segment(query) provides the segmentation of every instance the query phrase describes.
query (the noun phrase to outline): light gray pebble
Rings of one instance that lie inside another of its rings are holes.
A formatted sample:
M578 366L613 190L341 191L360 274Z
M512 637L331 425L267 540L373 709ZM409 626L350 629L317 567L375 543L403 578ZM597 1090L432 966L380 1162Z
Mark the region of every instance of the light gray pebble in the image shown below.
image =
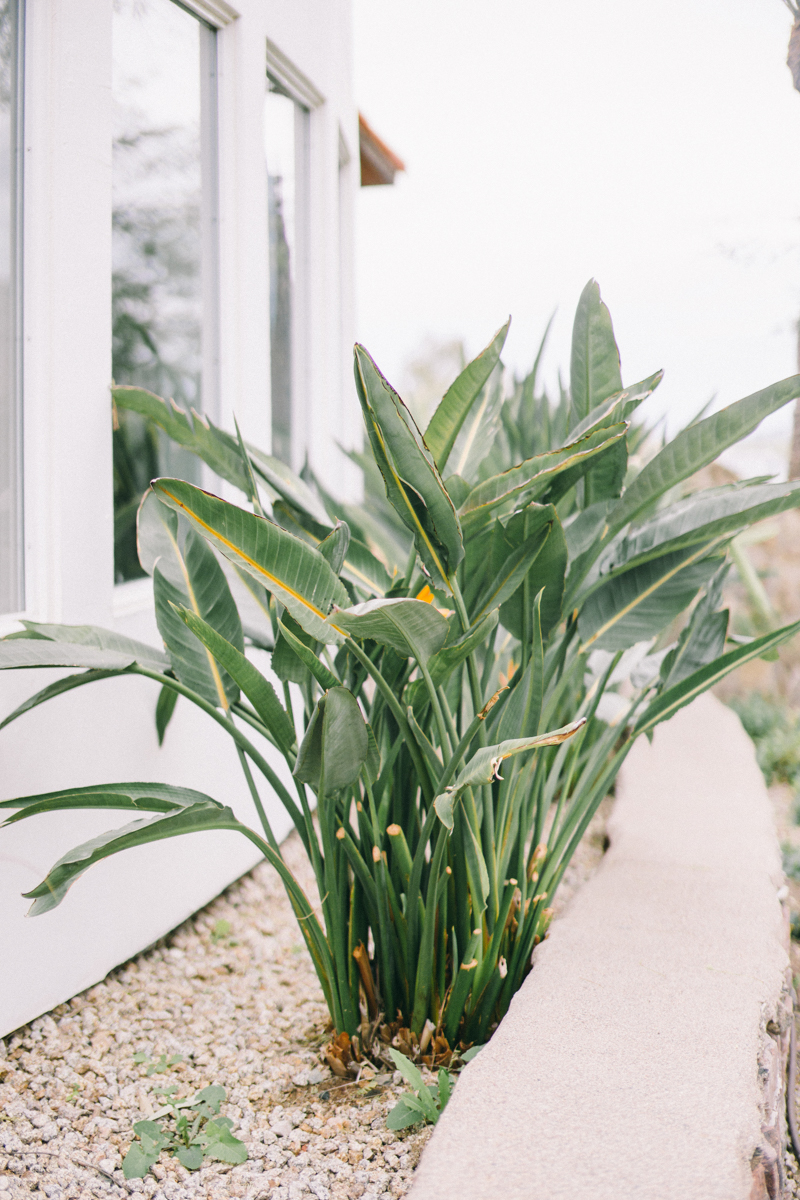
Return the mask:
M24 1084L0 1095L5 1120L0 1123L0 1200L40 1194L54 1200L137 1196L149 1200L228 1200L235 1195L257 1200L332 1200L332 1192L369 1200L382 1196L401 1197L410 1185L410 1169L427 1134L416 1129L400 1137L385 1129L385 1116L397 1098L391 1089L370 1104L342 1090L318 1056L326 1015L309 960L293 951L299 940L294 917L269 869L262 866L170 937L170 942L142 955L122 971L0 1045L0 1058L15 1056ZM178 1082L180 1094L217 1082L226 1088L229 1097L221 1112L234 1121L234 1133L248 1144L249 1161L232 1170L216 1163L190 1173L165 1156L144 1180L125 1180L119 1167L131 1141L133 1124L161 1106L152 1089ZM174 1072L149 1077L131 1061L138 1050L150 1056L181 1054L185 1060ZM211 943L208 934L220 917L231 921L241 949ZM74 1157L91 1162L113 1175L113 1182L75 1164ZM60 1157L29 1152L44 1146L58 1150ZM319 1092L330 1085L329 1099L321 1100Z

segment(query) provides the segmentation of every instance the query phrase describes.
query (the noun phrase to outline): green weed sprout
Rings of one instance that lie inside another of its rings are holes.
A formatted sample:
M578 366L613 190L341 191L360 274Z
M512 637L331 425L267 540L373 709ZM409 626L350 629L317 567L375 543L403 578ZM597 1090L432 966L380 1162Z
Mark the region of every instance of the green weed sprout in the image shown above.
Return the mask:
M171 1085L154 1091L166 1100L166 1105L150 1119L137 1122L133 1127L137 1140L132 1143L123 1161L123 1172L126 1179L143 1178L157 1161L162 1151L172 1153L187 1170L199 1170L205 1158L235 1164L243 1163L248 1157L246 1145L232 1135L233 1122L228 1118L218 1116L221 1104L226 1098L225 1089L216 1084L200 1090L193 1097L181 1100L173 1098L178 1085ZM167 1131L159 1120L168 1114L172 1115L174 1128Z

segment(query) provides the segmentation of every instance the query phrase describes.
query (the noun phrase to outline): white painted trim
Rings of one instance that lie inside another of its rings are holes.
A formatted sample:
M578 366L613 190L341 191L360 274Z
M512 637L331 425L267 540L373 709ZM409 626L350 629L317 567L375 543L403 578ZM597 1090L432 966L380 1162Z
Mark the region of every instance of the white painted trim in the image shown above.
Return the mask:
M113 583L112 453L109 387L111 376L111 32L112 0L27 0L26 37L23 329L26 612L37 620L109 624Z
M275 43L267 38L267 71L296 101L311 110L318 108L325 103L325 97L310 80L279 48Z
M238 18L240 14L223 0L178 0L179 5L184 8L210 25L217 29L221 29L230 24Z
M314 284L312 265L317 263L312 251L314 231L313 197L324 182L315 171L313 154L314 138L318 114L310 112L305 106L295 103L295 257L292 299L291 350L292 357L291 428L291 466L298 474L302 469L309 452L309 436L313 423L310 405L310 390L315 341L312 311Z
M217 35L218 90L220 386L219 424L233 430L235 416L245 437L261 447L271 448L269 332L269 272L267 170L264 148L264 99L266 88L266 30L264 7L261 3L242 3L243 17ZM242 500L239 493L218 480L210 489L237 503Z

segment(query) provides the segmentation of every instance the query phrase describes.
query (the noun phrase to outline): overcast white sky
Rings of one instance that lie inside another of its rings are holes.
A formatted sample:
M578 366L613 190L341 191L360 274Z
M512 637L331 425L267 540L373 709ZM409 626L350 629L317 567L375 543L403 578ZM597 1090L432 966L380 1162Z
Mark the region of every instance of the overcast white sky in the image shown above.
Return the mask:
M558 308L547 364L551 378L560 364L567 374L572 320L579 293L589 277L596 277L613 316L626 384L663 367L667 374L650 411L667 411L673 429L716 392L721 405L796 371L795 323L800 311L800 100L784 62L792 18L780 0L673 0L669 5L621 0L354 0L356 97L366 118L408 165L394 187L361 189L358 211L358 335L390 377L398 378L426 338L464 338L470 354L479 351L510 311L513 318L505 359L520 371L529 366L550 312Z

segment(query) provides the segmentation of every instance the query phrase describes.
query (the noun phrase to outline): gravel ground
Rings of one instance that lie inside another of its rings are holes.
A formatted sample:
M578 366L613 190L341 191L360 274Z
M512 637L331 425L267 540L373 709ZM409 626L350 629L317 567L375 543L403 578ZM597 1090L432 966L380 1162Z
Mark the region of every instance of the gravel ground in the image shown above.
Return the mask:
M106 980L0 1042L0 1200L42 1194L53 1200L138 1193L156 1200L225 1200L229 1197L282 1200L396 1197L405 1195L431 1127L395 1133L385 1128L385 1117L404 1088L397 1074L345 1086L320 1063L319 1051L329 1035L326 1007L293 915L274 871L262 864L163 941L109 975ZM222 1084L228 1095L222 1110L250 1151L248 1161L236 1167L214 1162L193 1173L165 1154L145 1179L125 1181L120 1164L131 1142L133 1122L149 1117L163 1103L153 1090L173 1083L182 1097L210 1084ZM593 871L603 855L605 810L596 819L563 882L559 908ZM289 863L311 895L313 879L295 836L283 847ZM181 1055L184 1061L149 1077L133 1055L143 1052L152 1059Z

